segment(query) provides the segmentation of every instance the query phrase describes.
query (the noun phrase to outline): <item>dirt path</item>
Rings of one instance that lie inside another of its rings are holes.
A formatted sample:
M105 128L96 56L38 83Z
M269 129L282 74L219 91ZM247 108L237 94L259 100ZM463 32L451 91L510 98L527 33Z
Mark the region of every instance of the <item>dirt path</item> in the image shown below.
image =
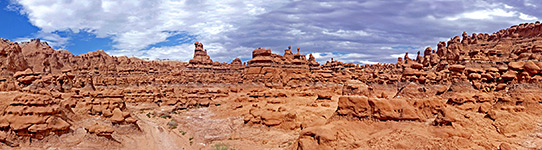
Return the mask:
M168 150L191 149L189 142L189 140L184 137L178 135L170 130L163 124L161 124L160 120L152 119L140 114L138 117L140 119L137 123L142 131L143 132L141 136L127 137L123 137L124 141L122 142L125 146L124 149L151 149Z

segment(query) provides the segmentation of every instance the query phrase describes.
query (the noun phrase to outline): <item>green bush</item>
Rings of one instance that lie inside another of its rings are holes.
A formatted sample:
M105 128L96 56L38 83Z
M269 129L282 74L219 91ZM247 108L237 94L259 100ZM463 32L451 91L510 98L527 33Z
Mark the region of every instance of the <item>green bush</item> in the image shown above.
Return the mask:
M176 129L178 125L179 124L175 121L177 120L172 120L168 122L167 125L172 129Z

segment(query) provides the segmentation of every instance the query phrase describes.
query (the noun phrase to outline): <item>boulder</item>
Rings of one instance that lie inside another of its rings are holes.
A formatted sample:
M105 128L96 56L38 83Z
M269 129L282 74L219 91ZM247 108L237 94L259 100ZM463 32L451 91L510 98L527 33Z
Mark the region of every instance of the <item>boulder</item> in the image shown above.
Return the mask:
M370 99L369 102L372 107L373 117L380 120L416 120L420 119L415 108L410 104L404 100L398 100L374 99Z
M521 61L519 62L510 62L508 65L508 67L514 70L519 71L523 70L525 65L525 62Z
M531 61L527 61L529 62L526 62L524 66L526 71L530 73L531 74L538 74L542 69L535 63Z
M317 100L318 99L332 100L330 99L332 98L334 94L330 92L321 92L317 94L318 96Z
M371 114L371 107L369 104L368 98L364 96L340 96L339 99L338 105L337 112L339 115L351 116L361 118L365 118L370 116Z
M124 117L122 112L119 108L115 108L112 113L113 114L110 119L113 123L120 123L124 121Z
M456 72L464 72L462 71L466 68L465 67L464 65L457 64L453 64L455 65L450 65L448 69L448 70Z

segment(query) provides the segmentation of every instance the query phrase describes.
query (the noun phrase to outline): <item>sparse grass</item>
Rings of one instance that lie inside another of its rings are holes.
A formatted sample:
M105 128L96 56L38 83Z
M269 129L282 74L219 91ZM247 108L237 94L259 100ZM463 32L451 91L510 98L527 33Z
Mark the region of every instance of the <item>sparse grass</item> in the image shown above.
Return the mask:
M166 124L172 129L176 129L178 125L177 121L173 119Z
M170 117L166 115L165 115L163 115L159 116L164 119L166 119Z
M223 143L217 143L213 145L211 149L214 150L230 150L233 148L229 148L231 147Z

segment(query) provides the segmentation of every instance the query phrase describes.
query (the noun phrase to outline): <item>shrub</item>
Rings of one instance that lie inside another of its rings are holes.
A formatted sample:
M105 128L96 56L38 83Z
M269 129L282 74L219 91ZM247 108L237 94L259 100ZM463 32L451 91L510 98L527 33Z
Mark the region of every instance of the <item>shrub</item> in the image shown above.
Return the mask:
M178 125L178 123L174 120L172 120L168 122L167 125L172 129L176 129Z

